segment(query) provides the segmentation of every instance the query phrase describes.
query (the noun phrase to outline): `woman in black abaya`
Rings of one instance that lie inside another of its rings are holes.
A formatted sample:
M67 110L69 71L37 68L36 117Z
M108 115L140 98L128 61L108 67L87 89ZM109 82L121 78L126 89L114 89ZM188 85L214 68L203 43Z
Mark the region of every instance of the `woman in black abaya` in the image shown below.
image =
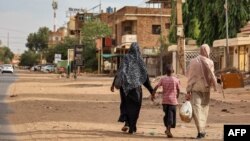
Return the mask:
M127 129L128 128L123 128L127 126L128 126L129 131L130 135L137 131L137 126L136 128L137 121L139 117L142 101L142 87L140 86L144 85L147 88L151 95L152 93L153 95L153 89L150 83L146 68L146 66L142 58L139 47L137 43L132 43L128 52L125 56L117 72L116 76L113 83L111 87L111 91L114 91L114 84L115 80L118 76L122 81L120 89L121 99L121 104L120 106L121 114L118 121L126 122L125 123L125 125L121 130L126 131L122 129Z

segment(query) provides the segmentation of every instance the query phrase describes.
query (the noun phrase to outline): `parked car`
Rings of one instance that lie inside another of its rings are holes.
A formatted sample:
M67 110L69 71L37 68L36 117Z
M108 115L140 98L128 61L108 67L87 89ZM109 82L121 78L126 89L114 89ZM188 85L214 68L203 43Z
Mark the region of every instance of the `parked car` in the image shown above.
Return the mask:
M48 72L46 73L50 72L54 72L55 70L55 66L53 65L45 65L41 67L41 71L44 72Z
M9 64L3 64L2 67L1 72L4 73L13 73L14 71L13 65Z
M32 66L30 70L35 71L41 71L41 67L43 66L40 65L34 65L36 66Z

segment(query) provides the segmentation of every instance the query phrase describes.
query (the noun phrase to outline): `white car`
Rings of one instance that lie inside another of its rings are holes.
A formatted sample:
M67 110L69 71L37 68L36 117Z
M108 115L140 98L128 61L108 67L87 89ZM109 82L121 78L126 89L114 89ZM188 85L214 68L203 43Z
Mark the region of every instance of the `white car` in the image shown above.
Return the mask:
M10 64L3 64L2 67L1 72L4 73L13 73L14 71L13 66Z

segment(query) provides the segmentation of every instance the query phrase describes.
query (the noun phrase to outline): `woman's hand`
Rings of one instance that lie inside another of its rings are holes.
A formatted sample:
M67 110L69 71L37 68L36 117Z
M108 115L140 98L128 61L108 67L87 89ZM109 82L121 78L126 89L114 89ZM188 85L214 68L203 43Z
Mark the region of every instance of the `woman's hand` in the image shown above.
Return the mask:
M112 85L110 89L112 93L113 91L114 93L114 85Z

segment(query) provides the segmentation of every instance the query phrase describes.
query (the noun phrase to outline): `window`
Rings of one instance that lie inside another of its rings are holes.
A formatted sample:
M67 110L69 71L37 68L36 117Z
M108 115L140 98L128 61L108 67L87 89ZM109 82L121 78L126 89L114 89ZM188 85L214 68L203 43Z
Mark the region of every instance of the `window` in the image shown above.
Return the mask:
M70 35L75 35L75 31L74 30L70 30Z
M84 21L84 16L82 15L81 14L78 18L79 21Z
M152 25L152 34L160 34L161 32L161 26L159 25Z
M86 15L85 17L85 21L90 21L91 20L91 16L90 15Z
M132 27L130 26L125 26L124 29L124 33L127 34L132 34Z

